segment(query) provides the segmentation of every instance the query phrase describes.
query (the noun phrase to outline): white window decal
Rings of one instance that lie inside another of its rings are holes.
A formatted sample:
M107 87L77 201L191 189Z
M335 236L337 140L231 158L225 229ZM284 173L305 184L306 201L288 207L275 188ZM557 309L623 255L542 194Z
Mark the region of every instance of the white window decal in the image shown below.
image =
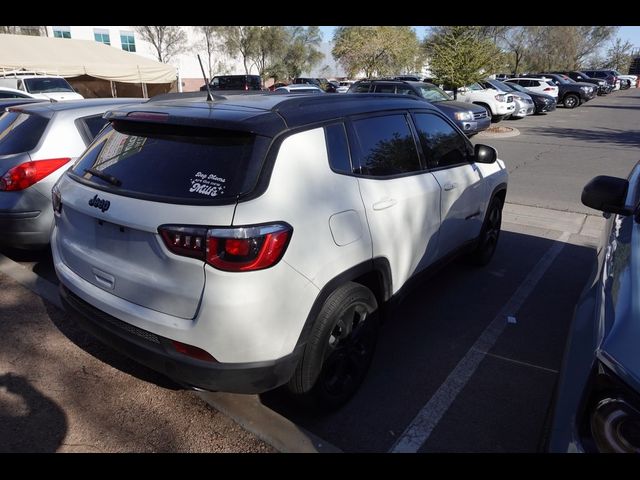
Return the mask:
M188 192L195 192L204 195L215 197L224 193L226 180L225 178L221 178L214 174L209 174L198 172L190 180L191 186Z

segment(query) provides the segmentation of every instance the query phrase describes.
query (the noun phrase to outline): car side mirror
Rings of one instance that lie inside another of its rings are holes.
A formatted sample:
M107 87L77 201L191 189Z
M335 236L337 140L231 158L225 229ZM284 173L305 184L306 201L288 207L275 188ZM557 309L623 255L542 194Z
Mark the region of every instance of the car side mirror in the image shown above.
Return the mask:
M597 176L590 181L584 188L581 196L581 200L584 205L607 213L612 213L628 215L634 211L626 206L626 198L629 185L628 180L620 178L608 176Z
M495 162L498 158L496 149L492 147L486 145L480 144L476 144L474 150L475 162L480 163L490 164Z

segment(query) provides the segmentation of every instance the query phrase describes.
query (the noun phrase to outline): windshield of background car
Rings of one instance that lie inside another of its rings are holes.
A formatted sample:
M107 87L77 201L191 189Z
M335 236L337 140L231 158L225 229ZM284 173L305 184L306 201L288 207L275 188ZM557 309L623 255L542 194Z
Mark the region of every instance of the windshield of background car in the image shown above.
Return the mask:
M496 81L491 82L491 84L495 85L500 89L507 92L511 92L518 89L513 87L513 84L511 84L496 80Z
M29 79L24 79L27 89L31 93L41 93L64 92L74 92L74 91L67 81L61 78L33 78Z
M10 111L0 114L0 155L6 155L20 153L29 151L36 147L48 123L49 119L41 116L18 112Z
M150 124L137 124L116 121L95 140L72 168L71 173L103 188L124 195L185 203L199 203L214 200L234 198L239 195L251 191L256 184L270 139L250 133L199 127L191 127ZM100 172L95 175L86 170L93 170Z
M505 86L506 85L517 91L525 93L531 93L531 91L514 82L505 82Z
M435 102L442 101L453 100L444 91L439 88L435 86L421 85L419 88L422 97L431 102Z
M483 90L483 88L480 84L476 83L474 83L468 86L469 91L470 90Z

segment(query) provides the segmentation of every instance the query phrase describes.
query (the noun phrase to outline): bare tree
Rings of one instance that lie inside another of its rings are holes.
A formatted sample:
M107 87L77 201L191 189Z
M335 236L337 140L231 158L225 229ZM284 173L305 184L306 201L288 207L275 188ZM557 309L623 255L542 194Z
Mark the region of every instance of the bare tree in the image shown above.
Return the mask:
M187 36L182 27L178 26L135 26L135 30L140 36L144 40L152 44L156 51L158 61L166 63L183 49L186 48Z
M617 70L624 74L628 73L632 58L633 45L628 41L616 38L607 50L607 56L608 60L604 66L606 68L612 68Z
M195 26L194 28L199 35L198 39L192 49L198 52L205 50L204 51L206 55L205 59L208 73L208 79L210 80L214 74L214 66L215 66L213 58L214 54L220 49L218 27L212 26Z

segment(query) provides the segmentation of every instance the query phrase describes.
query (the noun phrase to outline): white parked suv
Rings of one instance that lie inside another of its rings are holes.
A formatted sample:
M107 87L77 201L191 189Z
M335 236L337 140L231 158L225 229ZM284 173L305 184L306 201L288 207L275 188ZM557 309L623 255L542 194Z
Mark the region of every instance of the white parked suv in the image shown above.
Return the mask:
M111 123L52 189L56 224L51 239L54 262L64 300L79 322L102 341L188 387L244 393L262 392L287 383L292 393L316 400L322 407L337 407L350 399L364 378L376 347L380 305L399 295L408 282L462 251L477 265L489 262L497 245L507 185L507 170L492 147L471 144L462 131L439 110L418 98L395 95L270 94L224 98L157 100L105 114Z
M513 95L493 88L485 88L476 82L472 84L457 90L457 100L476 104L485 108L490 118L495 122L512 115L516 111L516 106Z
M16 89L20 91L26 92L34 98L38 98L57 101L83 99L84 97L75 91L71 85L64 78L60 76L44 74L34 72L16 71L10 72L0 73L0 86Z

